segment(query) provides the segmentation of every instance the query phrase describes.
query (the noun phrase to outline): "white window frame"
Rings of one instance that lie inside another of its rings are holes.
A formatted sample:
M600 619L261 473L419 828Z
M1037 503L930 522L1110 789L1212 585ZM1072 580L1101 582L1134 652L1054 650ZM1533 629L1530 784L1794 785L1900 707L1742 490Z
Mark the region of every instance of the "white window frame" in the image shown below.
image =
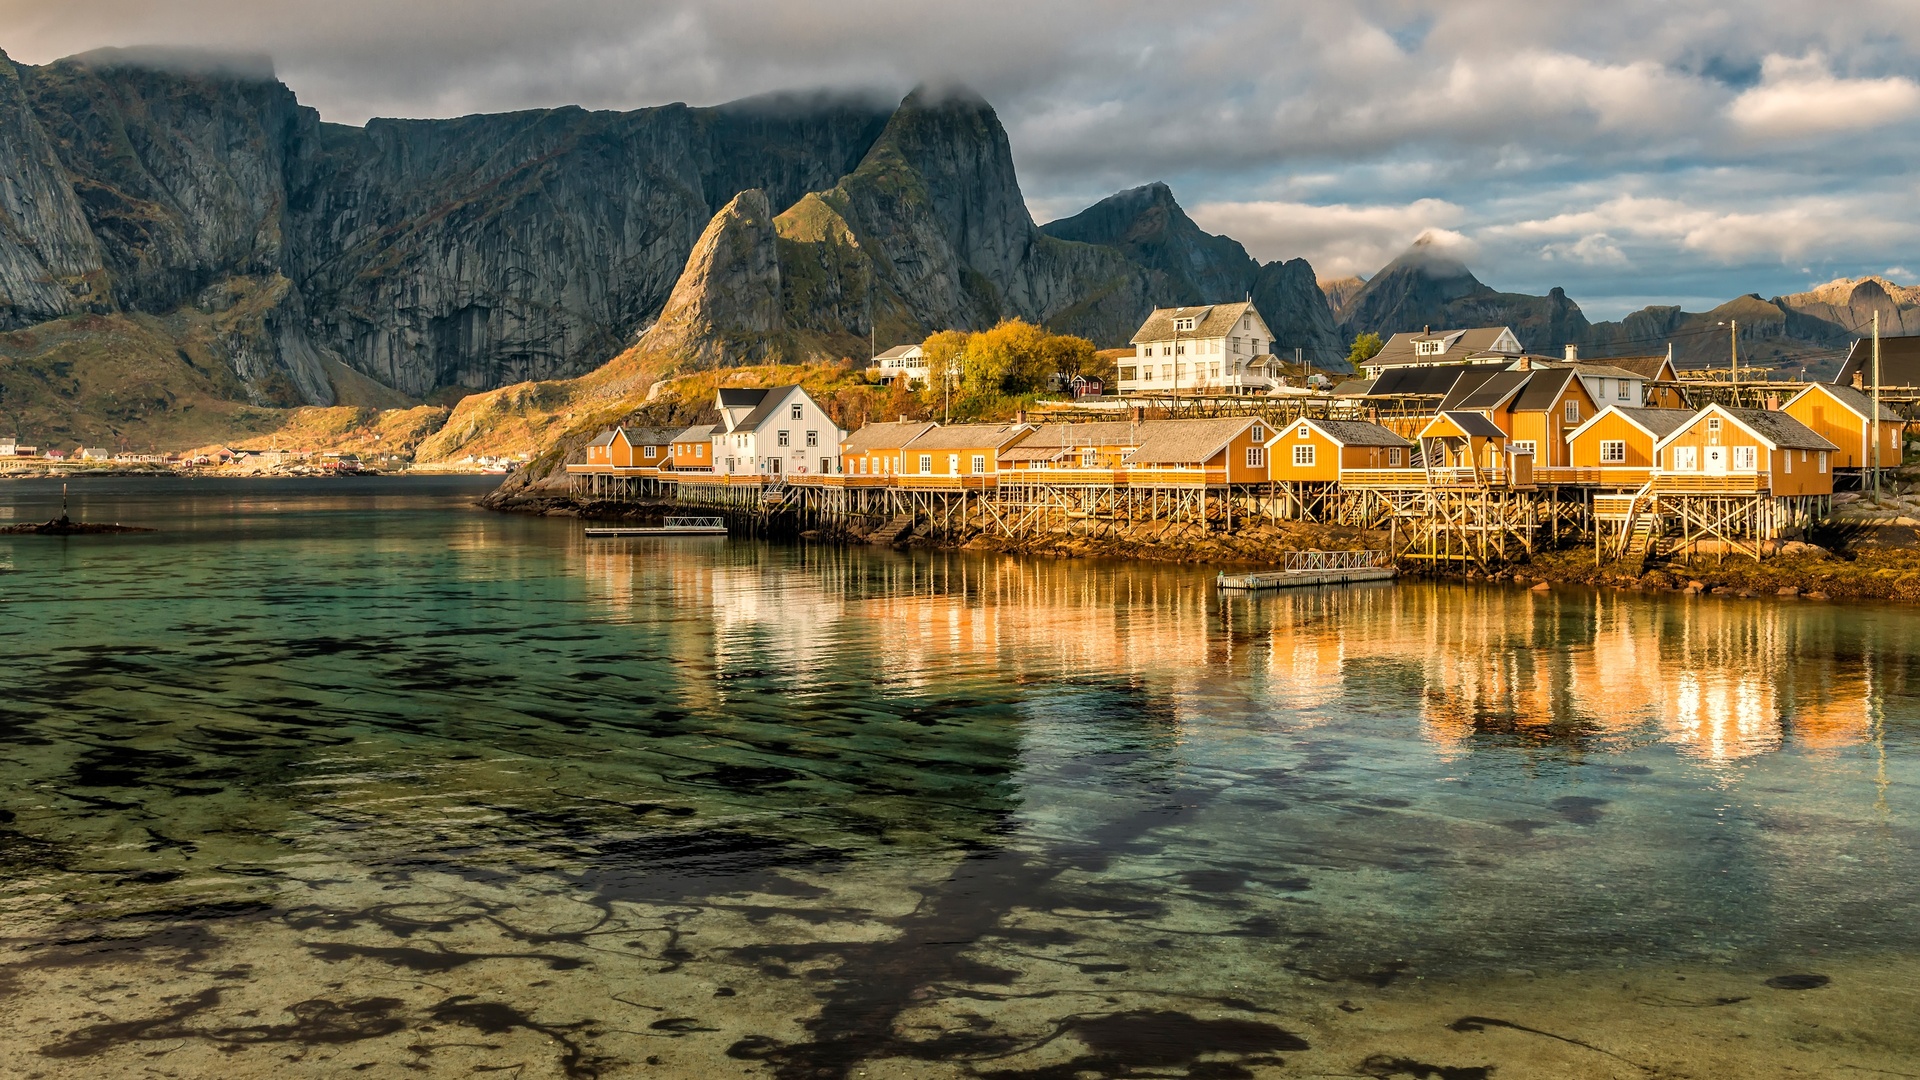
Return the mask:
M1601 465L1618 464L1624 464L1626 460L1626 440L1600 440L1599 445L1599 461Z
M1301 468L1312 467L1316 466L1317 448L1312 443L1298 444L1293 445L1292 463L1294 467Z

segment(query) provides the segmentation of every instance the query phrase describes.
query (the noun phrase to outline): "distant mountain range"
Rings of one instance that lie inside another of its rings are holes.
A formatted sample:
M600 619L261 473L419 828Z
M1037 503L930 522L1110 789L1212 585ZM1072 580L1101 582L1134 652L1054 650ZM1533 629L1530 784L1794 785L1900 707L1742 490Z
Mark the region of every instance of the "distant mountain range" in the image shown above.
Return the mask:
M1838 280L1804 293L1764 300L1756 294L1735 298L1706 312L1689 313L1676 306L1649 306L1616 322L1591 323L1562 289L1554 288L1545 296L1498 292L1479 281L1463 263L1424 238L1369 279L1347 278L1323 282L1323 290L1345 339L1365 330L1384 334L1423 328L1510 325L1527 349L1555 355L1574 344L1586 358L1661 353L1671 342L1678 365L1726 367L1730 362L1733 328L1737 323L1741 365L1808 372L1809 378L1832 374L1851 341L1869 332L1873 314L1879 311L1883 336L1920 334L1920 288L1903 287L1878 277Z
M1659 351L1671 337L1684 360L1715 359L1714 323L1736 316L1755 363L1841 348L1866 311L1881 310L1889 333L1920 324L1913 292L1875 280L1770 301L1748 296L1705 314L1651 307L1620 322L1592 324L1558 288L1544 297L1495 292L1430 244L1419 244L1369 279L1320 284L1304 259L1260 263L1237 241L1200 230L1162 183L1120 192L1066 219L1039 226L1026 209L1006 133L989 104L966 93L915 92L896 105L831 93L764 97L706 109L672 105L621 113L564 108L443 120L374 120L359 128L325 123L261 66L106 50L35 67L0 58L0 434L107 443L210 438L254 409L306 404L393 407L520 383L577 377L638 346L651 359L633 370L848 357L948 328L980 328L1014 315L1111 345L1124 344L1152 307L1254 298L1275 333L1274 348L1338 367L1355 332L1509 323L1534 350Z

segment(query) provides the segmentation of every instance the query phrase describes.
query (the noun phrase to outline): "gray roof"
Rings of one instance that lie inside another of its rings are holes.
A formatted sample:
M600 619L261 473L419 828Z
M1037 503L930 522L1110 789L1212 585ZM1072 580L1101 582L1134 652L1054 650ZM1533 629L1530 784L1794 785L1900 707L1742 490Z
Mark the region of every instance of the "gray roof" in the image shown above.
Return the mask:
M1393 447L1410 447L1412 443L1387 428L1374 422L1347 420L1314 420L1308 421L1342 446Z
M718 395L720 406L726 408L754 407L760 405L763 400L772 390L764 388L729 388L719 388Z
M1609 412L1620 414L1636 425L1652 433L1656 440L1661 439L1684 426L1698 414L1692 410L1634 407L1610 406L1596 415L1594 419Z
M1197 319L1195 330L1178 332L1178 336L1192 338L1223 337L1231 334L1244 314L1250 311L1259 314L1249 300L1234 303L1155 309L1131 339L1132 343L1172 340L1176 336L1173 320L1178 317L1193 317Z
M1669 356L1662 354L1648 356L1618 357L1606 358L1602 363L1625 370L1637 377L1650 381L1658 381L1661 371L1671 363Z
M1512 406L1515 411L1541 412L1553 409L1562 394L1577 373L1569 367L1549 370L1536 370L1531 372L1524 389Z
M1375 357L1365 362L1369 365L1384 367L1406 364L1424 364L1456 362L1470 356L1487 353L1508 327L1497 326L1427 332L1404 332L1394 334ZM1444 353L1422 356L1415 353L1415 342L1441 340L1449 342Z
M777 410L794 392L802 390L797 384L770 388L755 392L763 395L755 402L755 407L731 429L737 431L753 431ZM721 390L723 404L728 390Z
M1179 465L1203 463L1227 445L1237 434L1254 424L1265 422L1256 417L1193 420L1166 420L1147 422L1141 425L1142 439L1139 446L1127 459L1130 465Z
M849 435L842 445L842 453L862 453L882 449L898 449L936 425L930 421L869 423Z
M1440 414L1454 423L1470 436L1505 439L1505 433L1487 417L1477 412L1449 411Z
M1475 383L1473 379L1462 379L1441 405L1441 411L1457 409L1490 410L1503 407L1530 382L1533 372L1501 370Z
M1445 397L1459 388L1462 393L1477 387L1487 379L1506 369L1505 363L1391 368L1381 373L1367 397L1407 397L1414 396Z
M1745 425L1777 448L1837 451L1839 447L1785 413L1773 410L1722 407L1721 411Z
M998 450L1030 430L1026 424L965 424L942 427L935 425L905 445L912 451L987 448Z
M1920 385L1920 336L1884 337L1880 339L1881 362L1880 382L1883 388L1889 386L1911 387ZM1857 374L1863 387L1871 387L1873 375L1872 366L1873 343L1869 337L1855 341L1833 382L1842 385L1851 385Z
M1133 446L1139 443L1141 429L1147 425L1126 421L1096 421L1083 423L1051 423L1037 426L1032 435L1022 441L1022 447L1047 446L1061 447L1110 446Z
M1871 393L1847 385L1829 384L1812 384L1826 391L1863 419L1873 413ZM1901 422L1901 417L1883 402L1880 407L1880 420L1885 421ZM1804 390L1788 401L1796 400L1811 390L1811 385L1808 390ZM1885 365L1883 352L1883 376Z

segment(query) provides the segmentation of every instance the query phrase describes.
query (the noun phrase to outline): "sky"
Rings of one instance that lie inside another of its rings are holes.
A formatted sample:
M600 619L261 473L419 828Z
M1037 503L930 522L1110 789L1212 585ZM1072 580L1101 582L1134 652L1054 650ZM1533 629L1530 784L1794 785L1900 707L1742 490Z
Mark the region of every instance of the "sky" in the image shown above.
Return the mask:
M1203 228L1232 235L1260 259L1307 257L1322 278L1370 274L1425 232L1456 247L1486 283L1535 294L1559 284L1596 320L1659 302L1700 310L1742 293L1785 294L1838 277L1880 274L1913 284L1920 265L1920 0L1743 0L1523 0L1289 0L1146 2L1139 0L838 0L832 3L653 0L0 0L0 47L18 62L41 63L99 46L177 45L268 54L279 76L328 120L356 124L371 116L433 117L567 104L624 110L675 101L706 105L773 90L833 87L901 94L920 82L968 84L992 101L1008 129L1024 191L1037 221L1067 215L1116 190L1162 179Z

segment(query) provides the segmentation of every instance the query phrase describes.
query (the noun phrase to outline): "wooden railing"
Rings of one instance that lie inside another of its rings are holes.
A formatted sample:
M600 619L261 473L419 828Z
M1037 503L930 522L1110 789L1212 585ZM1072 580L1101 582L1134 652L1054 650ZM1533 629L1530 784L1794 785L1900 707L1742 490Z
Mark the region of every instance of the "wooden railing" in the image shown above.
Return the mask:
M1721 474L1662 472L1653 477L1654 492L1661 494L1751 494L1768 492L1770 488L1770 475L1762 473L1743 473Z

